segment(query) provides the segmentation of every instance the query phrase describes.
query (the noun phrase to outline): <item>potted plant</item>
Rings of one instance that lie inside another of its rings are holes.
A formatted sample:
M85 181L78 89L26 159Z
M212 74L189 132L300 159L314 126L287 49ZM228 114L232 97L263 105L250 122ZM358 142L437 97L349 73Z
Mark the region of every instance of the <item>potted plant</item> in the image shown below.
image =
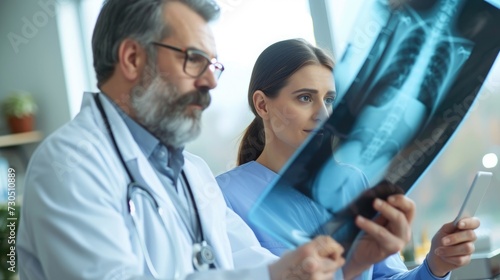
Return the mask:
M7 119L8 124L12 133L18 133L32 131L34 128L34 116L37 110L37 106L34 99L30 93L23 91L15 91L7 96L2 104L2 108Z

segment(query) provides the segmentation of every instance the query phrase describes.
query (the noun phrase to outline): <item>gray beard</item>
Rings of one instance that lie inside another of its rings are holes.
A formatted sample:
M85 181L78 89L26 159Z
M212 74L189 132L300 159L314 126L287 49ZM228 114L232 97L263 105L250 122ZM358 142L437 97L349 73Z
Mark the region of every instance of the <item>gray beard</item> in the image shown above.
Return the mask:
M155 136L165 145L176 149L182 147L188 142L194 140L201 132L201 118L202 110L193 110L192 113L185 111L189 104L195 104L200 105L204 110L210 103L210 95L208 91L195 91L182 94L170 83L166 82L160 75L156 75L148 86L138 85L133 88L131 94L131 105L135 113L136 120L150 132Z

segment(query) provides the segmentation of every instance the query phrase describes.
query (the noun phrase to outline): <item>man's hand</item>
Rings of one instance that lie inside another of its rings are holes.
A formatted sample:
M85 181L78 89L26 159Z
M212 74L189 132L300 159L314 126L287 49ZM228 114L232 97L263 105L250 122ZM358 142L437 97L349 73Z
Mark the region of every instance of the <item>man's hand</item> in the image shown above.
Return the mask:
M364 235L360 237L360 239L356 241L354 250L343 270L345 279L350 279L358 275L368 268L372 265L381 261L389 256L398 252L404 248L411 238L411 223L413 220L415 212L415 203L403 194L389 196L386 202L376 198L372 206L381 214L371 221L358 215L355 222L357 226L364 231Z
M310 279L319 280L323 279L328 280L332 280L336 270L343 266L344 262L342 255L344 249L329 236L318 236L310 242L297 248L296 250L289 252L282 256L280 260L269 266L270 275L272 280L292 279L295 280Z
M474 246L474 242L477 238L474 230L478 228L480 224L479 220L475 218L465 218L460 220L456 227L451 223L444 224L432 239L431 248L429 253L427 256L427 262L432 273L438 277L442 277L452 270L469 264L471 256L475 249Z

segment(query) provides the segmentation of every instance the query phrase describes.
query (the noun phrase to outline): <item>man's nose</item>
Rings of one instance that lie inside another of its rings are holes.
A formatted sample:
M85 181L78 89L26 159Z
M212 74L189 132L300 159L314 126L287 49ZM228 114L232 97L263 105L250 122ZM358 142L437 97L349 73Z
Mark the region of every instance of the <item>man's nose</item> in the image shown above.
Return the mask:
M208 67L203 73L203 74L198 77L195 82L195 84L196 88L200 88L213 89L217 86L218 82L214 72Z

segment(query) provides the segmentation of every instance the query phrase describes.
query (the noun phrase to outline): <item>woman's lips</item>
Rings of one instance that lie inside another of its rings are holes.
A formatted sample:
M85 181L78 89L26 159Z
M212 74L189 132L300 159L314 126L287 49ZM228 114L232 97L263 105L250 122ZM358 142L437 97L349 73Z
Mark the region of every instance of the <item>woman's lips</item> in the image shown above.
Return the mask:
M322 129L314 129L310 130L302 130L307 133L318 132L315 134L319 135L322 135L324 132L324 130Z

